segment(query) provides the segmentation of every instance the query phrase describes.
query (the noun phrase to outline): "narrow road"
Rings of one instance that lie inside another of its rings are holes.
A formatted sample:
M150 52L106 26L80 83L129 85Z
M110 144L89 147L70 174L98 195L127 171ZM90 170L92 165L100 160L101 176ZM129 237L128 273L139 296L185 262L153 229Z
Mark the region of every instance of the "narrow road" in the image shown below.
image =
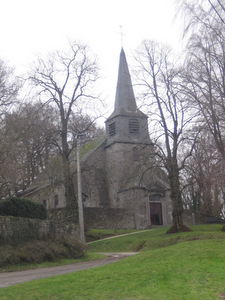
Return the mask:
M101 260L82 262L73 264L53 267L34 269L22 271L12 272L6 272L0 273L0 288L6 287L20 283L48 277L55 276L68 273L75 272L83 270L101 266L115 262L123 258L136 254L135 252L128 252L124 253L101 253L107 255L107 258Z

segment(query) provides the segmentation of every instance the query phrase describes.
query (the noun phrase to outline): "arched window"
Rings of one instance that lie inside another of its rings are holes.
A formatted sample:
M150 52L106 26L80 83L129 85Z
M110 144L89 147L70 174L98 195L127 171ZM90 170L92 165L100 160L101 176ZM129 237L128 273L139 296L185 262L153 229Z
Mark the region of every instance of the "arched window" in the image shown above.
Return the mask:
M58 202L58 195L55 195L54 198L54 208L57 208Z
M134 161L138 161L139 159L139 154L138 149L139 148L135 147L133 149L133 159Z

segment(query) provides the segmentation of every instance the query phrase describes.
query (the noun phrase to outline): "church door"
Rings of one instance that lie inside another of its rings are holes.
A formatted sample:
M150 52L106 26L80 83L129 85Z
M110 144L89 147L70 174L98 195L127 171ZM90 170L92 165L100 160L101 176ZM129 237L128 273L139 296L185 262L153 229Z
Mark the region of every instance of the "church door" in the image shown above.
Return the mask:
M150 213L151 225L163 225L162 210L162 204L160 203L150 203Z

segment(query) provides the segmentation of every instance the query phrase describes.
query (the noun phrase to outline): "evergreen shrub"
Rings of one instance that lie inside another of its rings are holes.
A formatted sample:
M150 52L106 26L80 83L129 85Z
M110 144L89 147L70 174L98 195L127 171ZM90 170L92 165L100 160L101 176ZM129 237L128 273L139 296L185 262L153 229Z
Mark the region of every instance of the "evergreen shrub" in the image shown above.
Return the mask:
M47 212L45 207L41 204L34 202L24 198L12 197L0 201L0 215L7 216L9 216L22 217L35 219L34 218L45 220L47 216Z

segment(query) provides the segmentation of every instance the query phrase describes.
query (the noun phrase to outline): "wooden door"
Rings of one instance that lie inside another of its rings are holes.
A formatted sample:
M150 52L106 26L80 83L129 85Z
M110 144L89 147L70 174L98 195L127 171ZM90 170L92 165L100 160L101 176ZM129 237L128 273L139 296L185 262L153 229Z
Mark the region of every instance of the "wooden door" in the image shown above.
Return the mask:
M160 203L150 203L150 215L151 225L163 225L162 210L162 204Z

